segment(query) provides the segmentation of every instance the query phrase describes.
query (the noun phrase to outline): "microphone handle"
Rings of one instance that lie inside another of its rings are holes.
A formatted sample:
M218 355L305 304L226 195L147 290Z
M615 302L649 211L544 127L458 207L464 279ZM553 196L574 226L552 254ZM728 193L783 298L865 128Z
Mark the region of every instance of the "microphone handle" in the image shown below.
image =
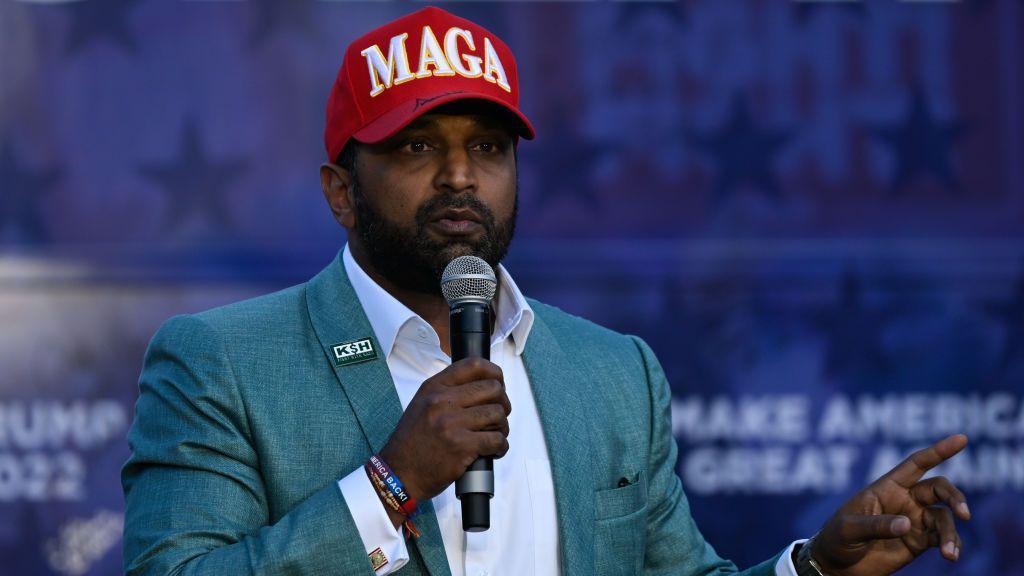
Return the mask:
M464 302L453 305L450 311L450 343L453 362L466 358L477 357L489 359L491 330L490 305L479 302ZM489 501L494 494L493 457L478 457L456 482L456 496L461 500L463 529L468 532L477 532L486 531L490 525L490 510Z

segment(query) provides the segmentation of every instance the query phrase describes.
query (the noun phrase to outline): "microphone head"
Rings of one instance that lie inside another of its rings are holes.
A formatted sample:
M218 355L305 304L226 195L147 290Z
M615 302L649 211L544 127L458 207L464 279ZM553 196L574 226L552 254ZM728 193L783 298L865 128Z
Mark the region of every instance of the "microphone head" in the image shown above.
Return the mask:
M496 278L493 270L489 264L479 257L468 255L455 257L444 269L441 280L441 291L450 306L469 301L474 301L488 303L493 299L497 286Z

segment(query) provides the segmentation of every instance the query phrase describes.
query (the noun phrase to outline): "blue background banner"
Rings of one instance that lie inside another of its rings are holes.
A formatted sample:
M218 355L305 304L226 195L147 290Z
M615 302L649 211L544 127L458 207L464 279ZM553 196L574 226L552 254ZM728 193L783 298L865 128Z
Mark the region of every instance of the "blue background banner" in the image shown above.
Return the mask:
M673 425L680 448L679 468L699 526L718 551L745 567L767 558L793 539L810 536L843 500L915 448L955 431L970 434L970 448L940 471L966 490L975 519L961 527L965 550L955 566L930 551L902 574L1024 575L1024 147L1024 6L1016 0L862 1L673 0L658 2L588 0L579 2L445 2L444 7L487 26L511 46L519 61L523 106L538 134L520 147L521 219L507 264L525 293L649 342L664 365L674 390ZM0 559L0 574L118 574L124 505L119 480L145 344L161 322L173 314L200 310L302 282L328 263L345 241L318 190L325 102L347 43L371 28L423 6L419 2L299 0L0 0Z

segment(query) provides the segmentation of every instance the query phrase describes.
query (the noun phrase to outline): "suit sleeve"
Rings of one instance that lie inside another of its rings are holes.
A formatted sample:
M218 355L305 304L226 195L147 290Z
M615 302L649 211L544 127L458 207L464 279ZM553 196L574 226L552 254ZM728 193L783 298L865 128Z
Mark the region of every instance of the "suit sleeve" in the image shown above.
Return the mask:
M196 317L183 316L170 319L155 335L146 354L134 421L128 435L131 455L121 471L125 498L124 567L126 574L222 575L227 574L374 574L341 491L333 480L270 525L268 502L246 413L227 356L215 331Z
M648 346L639 338L631 337L639 350L644 365L651 398L650 458L647 469L648 481L648 513L644 567L644 574L654 575L667 574L693 576L704 576L724 574L741 574L751 576L768 576L774 574L779 555L741 573L734 564L719 557L711 545L704 539L691 515L689 505L676 469L678 452L671 425L671 390L660 364Z

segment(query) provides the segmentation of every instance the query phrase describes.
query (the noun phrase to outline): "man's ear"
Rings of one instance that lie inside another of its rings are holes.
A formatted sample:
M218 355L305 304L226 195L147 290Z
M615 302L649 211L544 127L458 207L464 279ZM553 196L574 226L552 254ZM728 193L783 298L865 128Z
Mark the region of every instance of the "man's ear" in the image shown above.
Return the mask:
M336 220L347 229L352 229L355 225L354 199L352 193L353 178L349 171L335 164L327 162L321 165L320 171L322 190L326 200Z

